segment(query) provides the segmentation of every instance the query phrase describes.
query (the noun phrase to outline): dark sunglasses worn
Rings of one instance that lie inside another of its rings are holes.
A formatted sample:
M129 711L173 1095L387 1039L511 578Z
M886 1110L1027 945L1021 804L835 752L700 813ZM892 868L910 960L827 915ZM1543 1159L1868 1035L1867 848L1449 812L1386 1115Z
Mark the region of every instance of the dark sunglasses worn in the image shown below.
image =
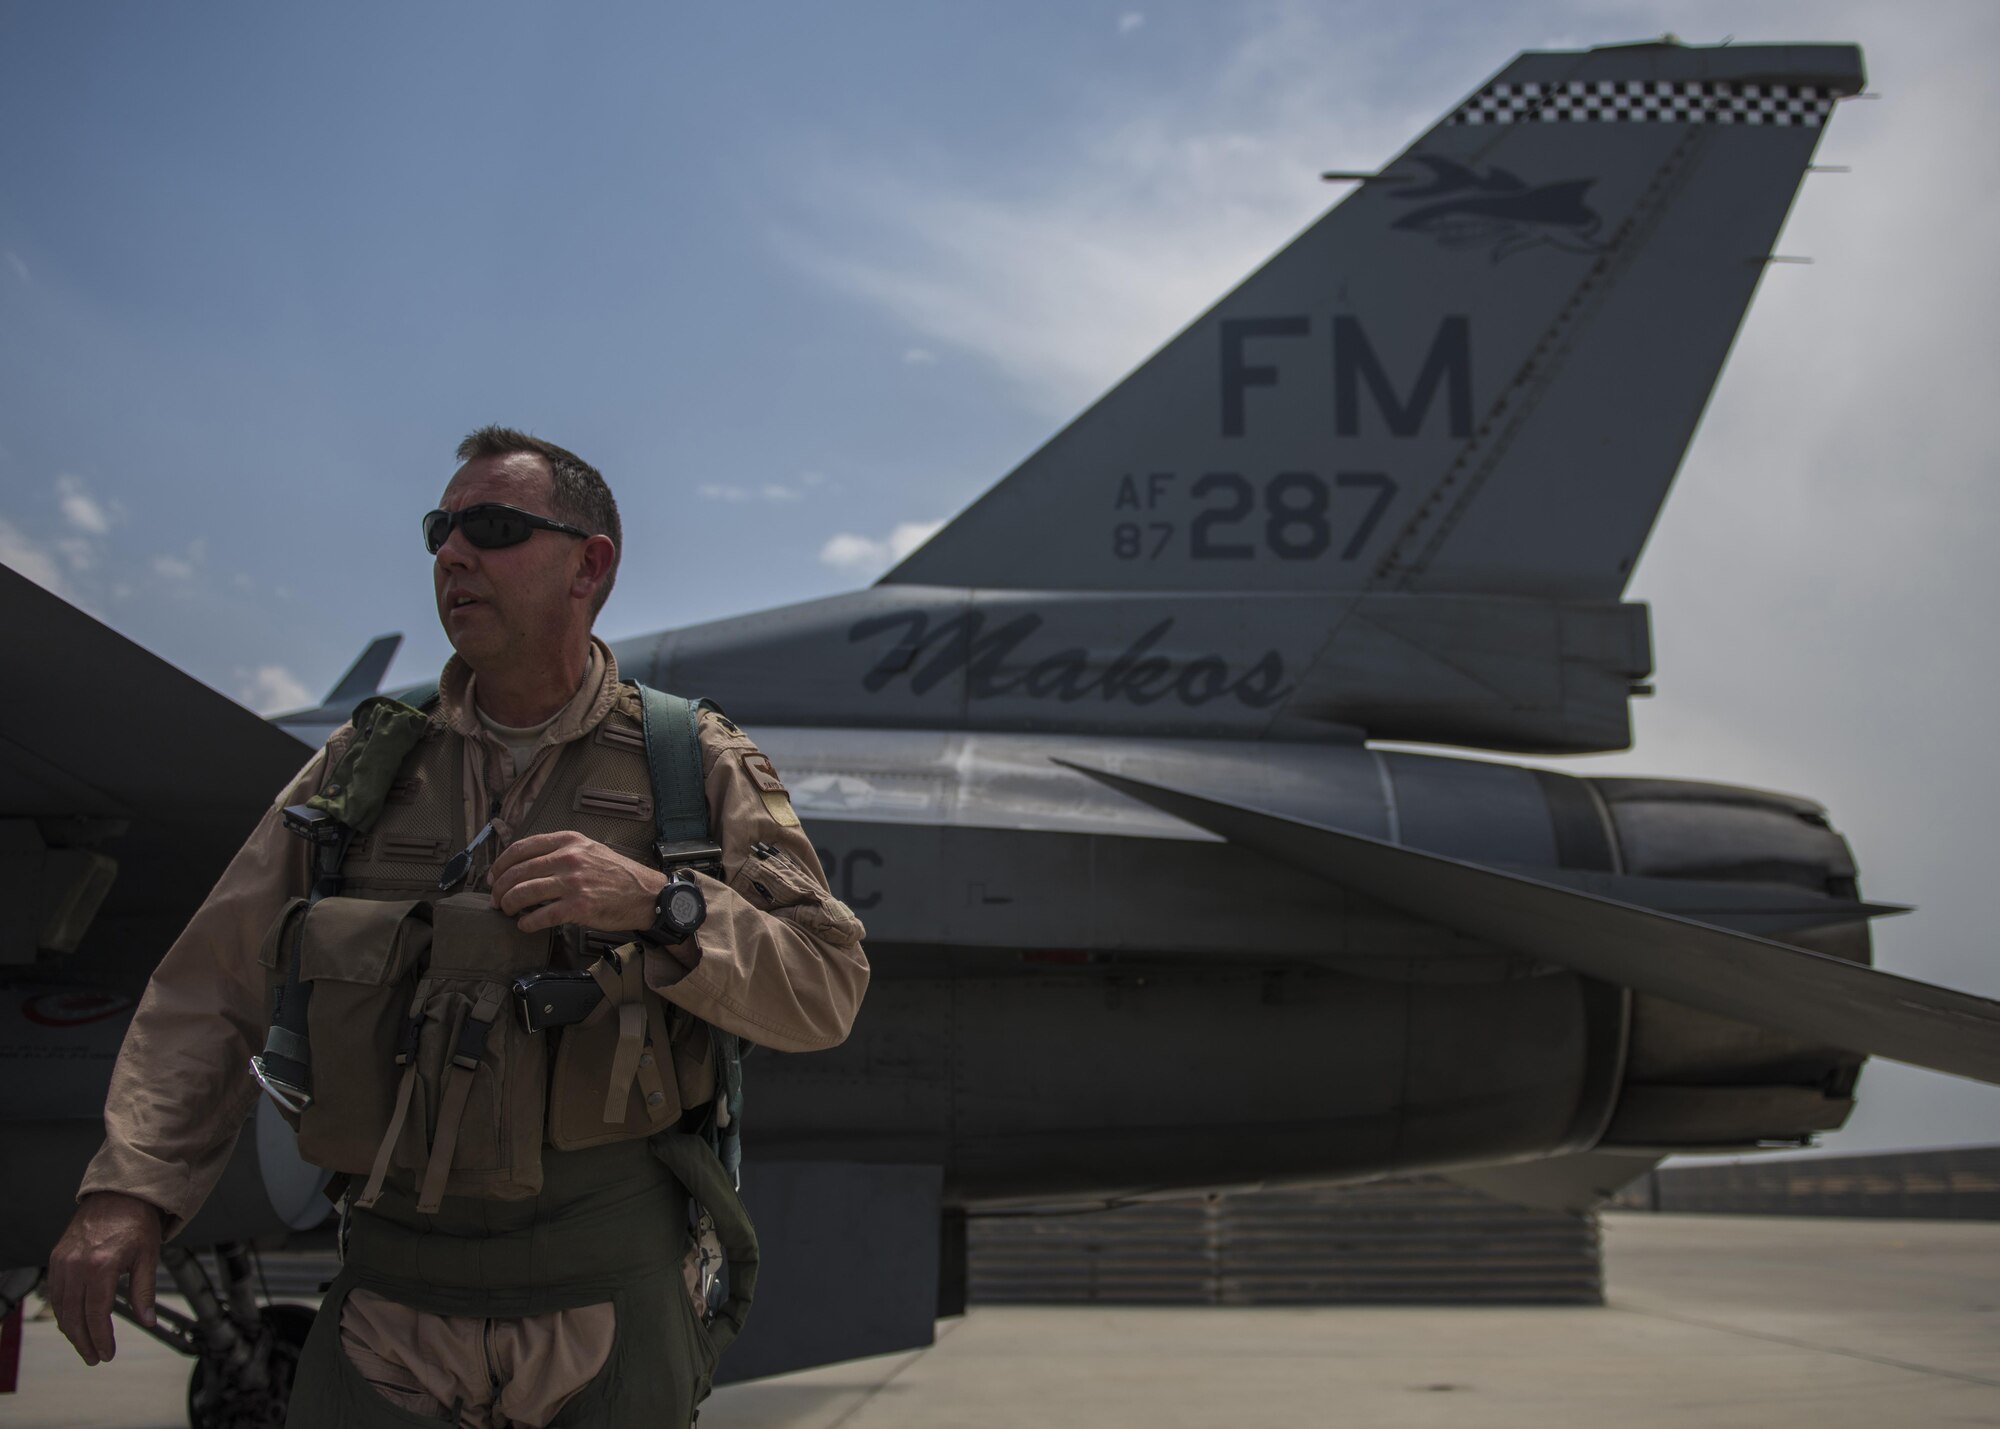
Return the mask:
M427 550L434 556L447 541L454 527L461 529L470 545L482 549L504 548L524 542L537 530L548 530L587 539L590 532L503 503L477 503L455 512L438 509L428 512L423 518L423 533Z

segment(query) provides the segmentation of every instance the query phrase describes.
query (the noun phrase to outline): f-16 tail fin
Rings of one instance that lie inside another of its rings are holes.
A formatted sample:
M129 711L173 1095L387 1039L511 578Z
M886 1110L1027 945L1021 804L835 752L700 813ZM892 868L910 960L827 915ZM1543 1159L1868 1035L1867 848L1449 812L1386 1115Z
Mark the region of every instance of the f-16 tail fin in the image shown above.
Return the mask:
M397 632L374 639L326 696L324 707L351 707L379 691L381 680L399 649L403 639L402 633Z
M1611 600L1620 594L1687 446L1835 100L1862 88L1861 54L1854 46L1687 46L1666 42L1520 56L884 578L887 583L1004 589L1378 591Z
M1840 1047L2000 1085L2000 1002L1875 970L1867 966L1478 865L1088 767L1068 764L1111 787L1225 838L1455 932L1678 1003Z

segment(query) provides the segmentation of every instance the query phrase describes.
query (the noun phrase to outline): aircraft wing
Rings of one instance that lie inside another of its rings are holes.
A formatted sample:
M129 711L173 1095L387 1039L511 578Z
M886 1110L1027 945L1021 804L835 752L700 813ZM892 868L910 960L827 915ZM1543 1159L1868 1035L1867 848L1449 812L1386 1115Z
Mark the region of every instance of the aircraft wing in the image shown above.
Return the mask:
M1838 1046L2000 1085L2000 1002L1883 972L1867 966L1526 877L1066 761L1057 761L1132 797L1216 834L1434 924L1597 978L1712 1012Z
M78 952L96 970L139 982L199 903L257 819L311 752L299 741L4 566L0 566L0 667L9 671L18 695L0 703L0 817L42 846L22 852L47 861L51 850L86 849L117 860L117 877ZM33 962L33 929L8 924L11 945L0 950L0 962Z

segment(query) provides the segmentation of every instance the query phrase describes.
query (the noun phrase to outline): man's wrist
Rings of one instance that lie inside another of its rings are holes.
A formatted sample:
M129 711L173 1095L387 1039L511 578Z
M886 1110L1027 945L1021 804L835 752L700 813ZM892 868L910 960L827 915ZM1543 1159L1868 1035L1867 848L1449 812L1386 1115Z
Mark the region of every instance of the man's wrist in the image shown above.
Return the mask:
M646 869L644 897L646 902L636 912L636 919L631 926L633 931L643 937L651 925L655 916L658 896L670 880L666 874L656 869Z
M77 1198L78 1210L94 1217L130 1216L136 1218L149 1218L162 1226L167 1215L161 1208L143 1197L125 1192L107 1189L101 1189L81 1193Z

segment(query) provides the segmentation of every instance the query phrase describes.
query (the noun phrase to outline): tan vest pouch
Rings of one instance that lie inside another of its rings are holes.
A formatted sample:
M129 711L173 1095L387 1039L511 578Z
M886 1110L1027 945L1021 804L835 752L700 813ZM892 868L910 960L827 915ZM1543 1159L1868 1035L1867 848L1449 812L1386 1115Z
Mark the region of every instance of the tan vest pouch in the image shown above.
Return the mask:
M263 959L274 983L284 981L296 956L301 980L313 983L307 1033L314 1067L314 1098L300 1117L289 1117L298 1129L300 1154L308 1161L335 1171L357 1174L368 1172L395 1102L398 1080L394 1059L409 999L410 974L429 952L432 934L430 903L422 900L389 901L335 896L310 904L303 898L288 902L266 940Z
M404 1027L396 1049L396 1094L358 1205L372 1205L390 1171L407 1172L416 1179L418 1211L433 1213L447 1194L506 1200L532 1198L542 1187L541 1149L548 1073L545 1040L523 1027L511 989L514 978L554 966L556 953L552 931L524 935L512 918L493 909L487 893L464 893L435 903L430 963L406 994Z
M557 1149L570 1150L654 1134L674 1124L683 1110L674 1049L669 1037L664 1001L644 984L644 948L634 942L606 954L589 968L606 995L585 1021L560 1029L550 1093L549 1140Z

